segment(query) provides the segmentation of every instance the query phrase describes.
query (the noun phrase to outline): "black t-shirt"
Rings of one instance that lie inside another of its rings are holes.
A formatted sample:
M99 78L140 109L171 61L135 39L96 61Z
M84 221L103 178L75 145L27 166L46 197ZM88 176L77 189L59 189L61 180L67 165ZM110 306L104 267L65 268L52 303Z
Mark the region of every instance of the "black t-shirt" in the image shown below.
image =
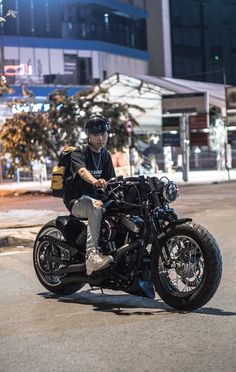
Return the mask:
M78 172L80 168L85 168L97 179L103 178L107 181L114 177L115 177L115 171L112 162L111 155L106 149L102 149L99 153L94 152L87 146L82 149L77 149L71 153L72 168L74 175L74 181L70 183L66 189L64 200L65 205L70 209L70 205L72 200L79 198L83 195L88 195L96 199L101 199L101 195L98 194L96 187L85 181L79 176Z

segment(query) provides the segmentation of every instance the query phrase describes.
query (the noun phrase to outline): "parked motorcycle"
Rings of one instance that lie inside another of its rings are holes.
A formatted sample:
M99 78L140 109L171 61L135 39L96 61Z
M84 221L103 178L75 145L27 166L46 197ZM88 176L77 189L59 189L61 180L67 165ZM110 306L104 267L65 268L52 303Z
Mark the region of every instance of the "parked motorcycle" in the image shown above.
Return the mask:
M152 281L156 292L164 302L175 309L189 311L202 307L213 297L219 285L222 272L222 260L220 250L216 241L206 228L193 222L191 218L178 218L173 208L170 208L170 203L174 202L178 195L178 186L166 177L161 178L140 176L126 178L120 177L113 179L108 183L105 193L104 212L102 221L99 245L103 253L114 256L114 262L107 268L98 272L91 276L86 275L85 257L86 245L86 221L80 220L72 215L60 216L44 225L39 232L35 241L33 253L34 266L38 279L46 289L58 295L69 295L79 290L87 283L93 286L125 291L132 294L143 295L138 283Z

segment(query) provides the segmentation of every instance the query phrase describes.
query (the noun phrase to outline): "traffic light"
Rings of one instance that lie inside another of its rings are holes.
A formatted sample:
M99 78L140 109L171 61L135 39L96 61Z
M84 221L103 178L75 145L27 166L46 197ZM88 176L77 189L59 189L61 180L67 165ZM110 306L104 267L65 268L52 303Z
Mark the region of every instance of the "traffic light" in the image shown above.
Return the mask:
M221 61L223 59L223 55L222 50L221 48L212 48L211 55L212 55L212 59L217 62Z

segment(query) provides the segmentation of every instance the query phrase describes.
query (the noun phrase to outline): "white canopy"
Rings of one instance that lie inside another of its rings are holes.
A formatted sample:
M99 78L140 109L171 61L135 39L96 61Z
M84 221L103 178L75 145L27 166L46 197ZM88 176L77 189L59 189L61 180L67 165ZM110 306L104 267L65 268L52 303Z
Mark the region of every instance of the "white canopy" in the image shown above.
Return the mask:
M100 84L101 87L108 89L109 97L111 101L131 104L139 106L145 110L144 113L134 109L130 110L133 115L140 125L140 130L151 131L157 131L161 127L162 119L162 95L167 94L173 94L174 92L168 89L162 88L159 86L145 81L141 79L117 73L111 76Z
M130 111L139 123L141 131L156 133L160 132L162 121L162 96L166 95L184 93L190 93L207 92L209 99L209 106L216 106L220 108L224 114L225 108L225 86L222 84L207 83L203 82L169 78L163 78L143 75L134 77L118 73L116 73L105 80L99 85L108 90L110 100L113 101L137 105L145 109L144 113L134 109Z

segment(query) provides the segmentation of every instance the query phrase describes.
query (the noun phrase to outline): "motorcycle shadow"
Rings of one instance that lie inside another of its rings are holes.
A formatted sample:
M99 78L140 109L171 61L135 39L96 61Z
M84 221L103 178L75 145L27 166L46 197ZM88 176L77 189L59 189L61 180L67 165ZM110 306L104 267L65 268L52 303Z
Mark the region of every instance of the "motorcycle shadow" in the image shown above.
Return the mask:
M227 316L235 316L236 312L225 311L224 309L209 307L203 307L199 309L191 311L181 311L171 308L160 299L157 298L153 299L149 299L144 297L128 294L121 292L117 294L111 294L101 293L99 289L89 289L66 296L59 296L48 292L40 293L38 294L46 299L54 299L60 302L77 304L92 305L94 311L111 312L117 315L122 315L126 316L133 315L156 315L164 313L177 313L181 314L196 313L200 315Z
M71 303L75 303L88 305L92 305L94 311L111 312L118 315L152 315L160 313L166 312L176 313L177 311L169 307L160 299L151 299L121 292L117 294L109 294L98 292L100 290L92 290L88 289L71 295L65 296L57 296L51 293L41 293L42 296L47 299L54 299L61 302Z

